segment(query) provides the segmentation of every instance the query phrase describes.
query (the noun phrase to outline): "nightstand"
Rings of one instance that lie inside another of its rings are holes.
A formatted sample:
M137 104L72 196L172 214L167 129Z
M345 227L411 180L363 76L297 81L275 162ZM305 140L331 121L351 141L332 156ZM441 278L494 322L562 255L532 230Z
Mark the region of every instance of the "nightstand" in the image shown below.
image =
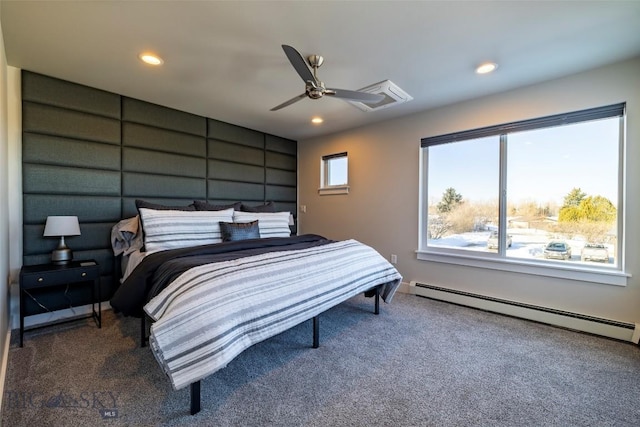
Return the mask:
M98 263L93 260L87 260L85 261L73 261L65 265L46 264L27 266L23 266L20 273L20 347L24 346L23 345L25 307L25 297L32 289L41 289L54 287L62 285L72 285L76 286L87 285L91 286L92 313L87 316L75 317L71 319L65 319L57 323L62 323L68 321L77 320L81 318L93 318L100 329L101 327L101 302L100 279L100 269ZM97 303L98 308L97 313L95 307Z

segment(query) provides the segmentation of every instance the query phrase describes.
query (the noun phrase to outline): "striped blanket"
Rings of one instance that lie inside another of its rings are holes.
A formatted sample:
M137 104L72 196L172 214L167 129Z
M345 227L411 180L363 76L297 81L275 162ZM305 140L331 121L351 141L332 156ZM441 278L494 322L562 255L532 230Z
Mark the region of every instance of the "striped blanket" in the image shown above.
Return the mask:
M247 348L303 322L356 295L379 285L383 285L381 296L386 303L390 302L401 280L399 272L375 250L354 240L347 240L301 250L274 252L194 267L182 274L160 293L145 305L144 310L156 322L151 326L150 345L156 358L171 380L176 390L207 377L225 366Z

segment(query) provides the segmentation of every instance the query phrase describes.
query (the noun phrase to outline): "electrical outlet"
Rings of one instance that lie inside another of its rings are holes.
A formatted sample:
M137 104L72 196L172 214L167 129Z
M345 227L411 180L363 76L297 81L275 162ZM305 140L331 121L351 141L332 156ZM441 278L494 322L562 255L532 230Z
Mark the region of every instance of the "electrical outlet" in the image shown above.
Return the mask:
M306 205L300 205L300 210L302 213L306 213Z
M397 255L395 254L391 254L390 259L391 259L391 263L393 264L397 264Z

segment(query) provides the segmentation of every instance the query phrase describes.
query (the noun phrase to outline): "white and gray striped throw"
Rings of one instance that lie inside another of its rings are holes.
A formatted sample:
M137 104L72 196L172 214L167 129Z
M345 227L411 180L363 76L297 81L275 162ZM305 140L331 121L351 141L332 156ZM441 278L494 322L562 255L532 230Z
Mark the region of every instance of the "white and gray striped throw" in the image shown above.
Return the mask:
M276 252L194 267L182 274L143 308L155 322L151 328L150 344L154 355L169 377L176 390L207 377L225 366L245 349L305 321L358 294L383 284L382 294L383 301L390 302L402 278L398 271L383 257L372 248L354 240L347 240L301 250Z

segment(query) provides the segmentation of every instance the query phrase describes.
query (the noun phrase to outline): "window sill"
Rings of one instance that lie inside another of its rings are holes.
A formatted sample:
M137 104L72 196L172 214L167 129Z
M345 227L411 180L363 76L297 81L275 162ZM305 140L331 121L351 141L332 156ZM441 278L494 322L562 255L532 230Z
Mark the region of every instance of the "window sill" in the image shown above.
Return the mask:
M348 194L349 192L349 186L345 185L346 186L336 186L319 188L318 191L319 195L327 195Z
M416 250L417 259L421 260L504 271L571 280L582 281L619 286L626 286L628 279L631 275L618 270L605 271L601 269L585 267L577 268L560 265L556 266L549 263L528 262L521 260L506 258L496 258L455 253L447 253L422 250Z

